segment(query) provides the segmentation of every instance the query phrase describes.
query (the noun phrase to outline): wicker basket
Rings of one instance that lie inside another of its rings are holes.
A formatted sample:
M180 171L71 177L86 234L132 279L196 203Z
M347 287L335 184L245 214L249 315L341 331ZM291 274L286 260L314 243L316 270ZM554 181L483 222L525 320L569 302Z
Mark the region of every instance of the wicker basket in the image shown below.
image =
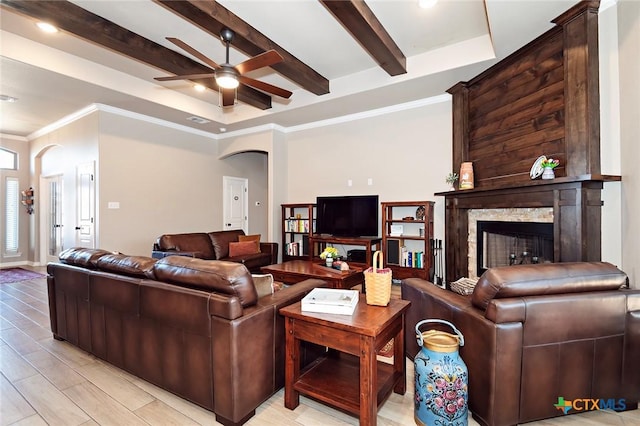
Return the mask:
M392 279L392 271L388 268L383 268L382 252L376 251L373 257L373 262L371 267L364 271L366 299L366 303L370 305L387 306L390 300ZM380 264L378 269L378 256L380 256Z

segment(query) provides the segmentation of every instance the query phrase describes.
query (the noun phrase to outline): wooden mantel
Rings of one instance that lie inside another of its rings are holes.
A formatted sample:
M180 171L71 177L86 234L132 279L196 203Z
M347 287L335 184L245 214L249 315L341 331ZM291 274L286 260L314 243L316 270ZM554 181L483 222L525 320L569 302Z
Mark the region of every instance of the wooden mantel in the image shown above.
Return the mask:
M445 198L446 283L451 282L468 275L468 211L474 209L529 208L540 208L549 207L553 208L554 228L554 262L589 261L601 260L601 192L604 182L620 181L620 176L585 175L577 177L564 177L551 180L536 180L527 185L489 189L464 190L444 192L435 194Z
M621 180L619 176L602 175L600 161L599 82L597 0L583 0L552 21L556 26L468 82L461 82L451 87L453 114L453 171L459 170L462 162L473 162L475 189L437 193L445 198L446 281L452 282L468 274L468 209L553 207L554 216L554 257L556 261L600 261L601 241L601 190L604 182ZM541 154L561 161L554 180L531 180L529 173L532 165Z

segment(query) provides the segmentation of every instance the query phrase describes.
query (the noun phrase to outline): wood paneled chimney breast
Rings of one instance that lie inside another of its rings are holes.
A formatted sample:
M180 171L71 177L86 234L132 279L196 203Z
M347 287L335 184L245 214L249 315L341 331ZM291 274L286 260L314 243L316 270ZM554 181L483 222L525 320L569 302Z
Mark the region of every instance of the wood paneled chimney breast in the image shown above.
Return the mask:
M603 176L600 167L599 80L598 67L598 1L589 0L580 2L552 21L556 26L517 51L468 82L460 82L448 90L453 96L453 170L458 170L462 162L474 162L475 189L438 193L446 199L446 281L452 282L468 274L468 223L467 214L469 209L552 207L554 219L554 261L598 261L601 256L601 191L603 182L620 180L620 176ZM532 165L541 154L561 161L555 170L556 180L531 180L529 173Z

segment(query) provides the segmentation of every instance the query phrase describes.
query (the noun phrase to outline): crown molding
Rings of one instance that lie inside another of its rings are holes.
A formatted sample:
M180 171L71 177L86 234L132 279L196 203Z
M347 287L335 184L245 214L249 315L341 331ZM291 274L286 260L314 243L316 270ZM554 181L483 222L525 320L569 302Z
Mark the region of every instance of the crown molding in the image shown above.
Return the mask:
M29 140L27 137L9 134L4 133L0 133L0 139L4 139L15 140L23 142L29 142Z
M92 113L99 111L106 112L166 127L216 140L221 140L268 131L276 131L284 133L291 133L365 119L435 104L445 102L451 102L451 94L443 94L437 96L352 114L334 118L306 123L301 125L286 127L272 123L248 128L221 134L217 134L196 129L165 120L107 105L95 103L90 105L46 126L22 139L29 141L48 134ZM20 138L20 136L2 135L3 137Z

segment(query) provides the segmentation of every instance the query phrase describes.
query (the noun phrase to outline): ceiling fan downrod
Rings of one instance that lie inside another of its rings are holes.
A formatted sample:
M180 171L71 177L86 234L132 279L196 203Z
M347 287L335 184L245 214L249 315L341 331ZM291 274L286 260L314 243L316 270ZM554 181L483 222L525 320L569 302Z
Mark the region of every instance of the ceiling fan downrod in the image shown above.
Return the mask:
M221 39L225 44L226 46L226 59L225 63L230 64L229 58L229 54L230 44L234 37L234 32L231 30L227 28L223 28L220 33Z

